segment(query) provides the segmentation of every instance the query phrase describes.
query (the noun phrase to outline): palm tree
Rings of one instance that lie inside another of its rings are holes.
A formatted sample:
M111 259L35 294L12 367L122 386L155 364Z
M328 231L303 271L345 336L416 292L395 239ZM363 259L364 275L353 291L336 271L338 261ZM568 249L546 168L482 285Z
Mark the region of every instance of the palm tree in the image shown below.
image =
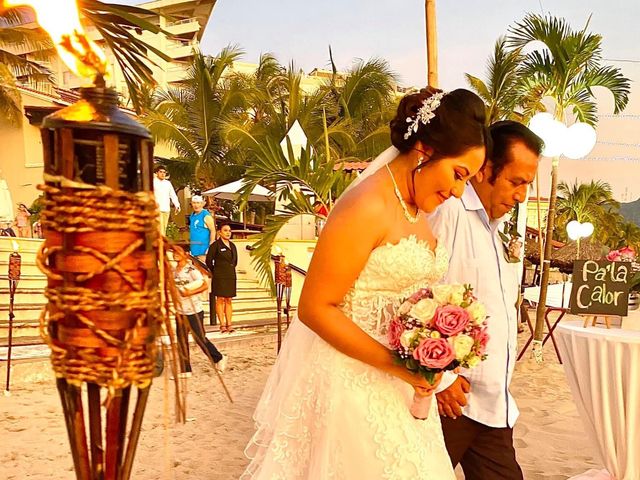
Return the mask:
M509 50L506 45L507 39L502 35L495 43L493 55L488 60L486 76L486 82L467 73L465 75L467 81L470 86L484 101L487 109L487 116L489 124L496 121L509 119L524 122L535 113L545 109L537 97L523 95L523 77L521 73L522 62L524 58L519 48Z
M107 4L97 0L79 0L78 5L81 13L98 31L112 51L122 71L128 88L129 96L134 108L138 109L141 85L156 85L151 68L146 62L150 51L167 62L172 60L162 52L142 40L138 35L144 30L156 34L169 34L158 26L143 19L154 13L142 8L132 6ZM29 11L23 7L3 10L0 6L0 62L16 76L26 76L38 85L56 83L50 71L38 62L49 60L54 54L53 45L47 34L42 29L28 29L21 26L31 21ZM2 90L0 102L4 104L12 103L12 109L21 108L15 101L16 97L7 96L6 90ZM25 47L32 52L29 59L13 52Z
M554 117L564 123L567 111L572 112L578 120L593 125L597 122L597 108L592 89L597 86L606 87L614 97L615 113L621 112L628 103L630 88L630 81L624 77L619 69L601 64L602 60L602 36L587 32L588 22L584 29L577 31L572 30L566 20L553 17L528 14L522 21L511 27L507 43L512 48L521 49L533 41L541 41L548 50L530 52L524 56L521 73L526 80L525 87L530 94L541 97L552 97L555 103ZM559 157L552 160L552 179L545 245L545 258L550 258L555 220L555 215ZM535 334L536 344L542 340L549 273L549 263L545 262L543 266L540 296L537 311ZM541 350L536 358L541 359Z
M152 108L144 111L141 120L147 127L157 142L166 144L178 154L169 160L167 166L174 180L181 185L192 184L197 180L207 187L221 180L228 180L234 175L233 168L238 166L228 158L230 147L223 137L223 128L226 124L240 121L230 119L246 117L249 107L246 97L246 86L242 78L229 74L234 61L238 60L242 53L238 47L225 47L216 57L206 56L199 52L195 52L192 62L187 71L186 79L181 86L156 91ZM236 171L235 175L239 176L240 172Z
M575 182L572 186L562 181L558 186L558 194L556 224L557 240L566 241L566 233L563 227L573 219L582 223L589 222L594 225L594 232L593 237L599 241L606 244L612 229L612 221L618 223L614 217L619 216L619 203L614 200L611 187L608 183L600 181L592 181L587 184Z
M255 237L256 241L253 246L252 255L254 264L262 282L271 286L273 291L274 284L271 266L271 249L278 233L285 224L297 216L304 215L318 216L313 204L318 201L329 210L332 200L341 193L348 184L343 173L334 169L335 162L323 158L319 155L311 154L309 148L302 150L298 159L294 154L291 143L287 138L288 155L285 155L279 143L268 137L265 142L254 139L256 156L248 167L244 175L245 185L241 197L243 206L250 193L256 185L265 185L274 190L281 200L285 200L283 210L267 217L263 231Z

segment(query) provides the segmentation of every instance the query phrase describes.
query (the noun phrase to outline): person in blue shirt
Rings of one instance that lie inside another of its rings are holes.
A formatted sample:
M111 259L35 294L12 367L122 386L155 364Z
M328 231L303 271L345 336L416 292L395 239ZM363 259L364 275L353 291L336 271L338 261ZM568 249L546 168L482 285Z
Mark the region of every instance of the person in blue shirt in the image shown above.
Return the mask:
M509 244L500 235L512 209L527 198L528 187L534 181L543 144L541 139L522 124L511 121L502 121L493 124L490 128L494 151L478 173L470 179L461 197L448 199L429 218L434 235L449 253L450 261L445 283L471 284L477 297L487 308L489 341L487 348L487 359L474 369L462 371L458 374L445 372L436 397L441 417L445 443L454 468L459 462L464 470L466 480L519 480L523 478L521 469L517 462L513 442L513 427L518 416L518 409L509 391L509 386L515 365L517 344L517 305L521 267L520 256L513 255Z
M194 195L191 199L191 204L194 212L189 216L190 238L190 254L204 262L206 258L206 254L210 244L215 240L215 233L216 229L214 220L212 216L204 207L204 200L202 196L198 195Z

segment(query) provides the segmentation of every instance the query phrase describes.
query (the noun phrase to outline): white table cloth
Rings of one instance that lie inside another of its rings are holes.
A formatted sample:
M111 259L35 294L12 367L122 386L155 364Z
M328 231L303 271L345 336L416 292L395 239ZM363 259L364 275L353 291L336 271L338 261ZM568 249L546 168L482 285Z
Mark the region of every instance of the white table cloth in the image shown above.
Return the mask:
M553 284L548 285L546 304L547 307L560 308L568 308L572 287L572 282L563 282L565 283ZM537 305L539 301L540 291L540 286L532 286L524 289L523 298L533 304Z
M563 357L565 373L587 434L596 444L602 462L614 480L640 480L640 332L616 328L592 327L583 328L581 321L560 322L556 330L558 343Z

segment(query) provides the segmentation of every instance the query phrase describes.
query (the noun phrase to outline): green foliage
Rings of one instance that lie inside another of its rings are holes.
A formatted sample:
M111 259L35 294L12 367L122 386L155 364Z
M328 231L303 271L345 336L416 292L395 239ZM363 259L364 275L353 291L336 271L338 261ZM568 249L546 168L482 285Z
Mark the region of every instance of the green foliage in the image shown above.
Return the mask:
M553 98L556 104L555 117L563 122L568 110L576 116L577 120L593 125L597 122L597 108L592 89L597 86L607 88L613 96L615 107L615 114L621 112L629 102L630 82L618 68L602 65L602 36L587 32L588 21L583 30L573 30L564 19L548 16L543 16L530 13L508 30L507 46L520 50L532 42L540 40L547 48L543 50L534 50L524 56L521 66L520 74L526 81L521 87L521 95L528 95L532 98L540 100L545 96Z
M180 229L177 224L173 221L170 221L167 226L166 233L167 234L165 234L167 238L173 241L178 241L182 239L182 237Z
M325 161L318 155L310 155L311 148L302 149L300 156L296 159L290 142L287 138L288 153L286 157L279 144L268 138L264 143L255 144L257 154L255 159L244 174L245 185L241 193L241 208L245 204L250 193L256 185L263 185L273 189L285 205L283 211L279 211L274 215L268 215L262 233L253 237L255 241L252 252L253 262L262 282L274 288L271 264L271 249L280 230L287 222L300 215L316 215L313 204L318 201L328 209L331 207L335 187L344 185L342 173L334 170L334 163Z

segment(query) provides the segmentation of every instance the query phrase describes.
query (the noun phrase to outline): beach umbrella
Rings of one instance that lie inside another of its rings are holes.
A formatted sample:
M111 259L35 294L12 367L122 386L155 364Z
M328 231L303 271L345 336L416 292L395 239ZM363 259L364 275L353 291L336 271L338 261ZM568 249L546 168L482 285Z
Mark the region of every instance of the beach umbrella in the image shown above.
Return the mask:
M201 194L204 196L212 196L219 199L230 200L238 200L240 193L245 184L243 180L237 180L237 181L222 185L206 191ZM264 187L257 185L252 191L247 201L264 202L271 202L275 200L275 197L271 191Z

